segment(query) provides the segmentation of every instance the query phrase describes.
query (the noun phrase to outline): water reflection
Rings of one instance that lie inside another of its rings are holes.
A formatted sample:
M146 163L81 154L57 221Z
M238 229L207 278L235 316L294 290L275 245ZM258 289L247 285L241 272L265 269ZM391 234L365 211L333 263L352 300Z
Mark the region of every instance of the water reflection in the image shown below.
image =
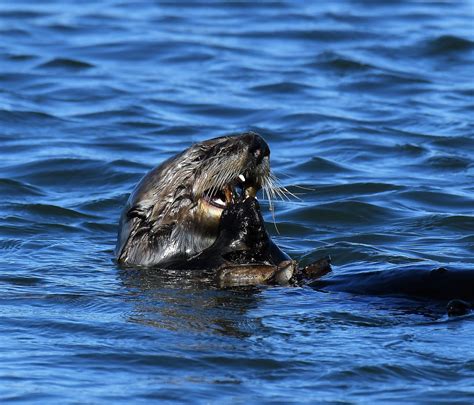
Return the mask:
M165 329L176 331L184 330L198 332L212 332L225 335L239 337L247 337L251 335L253 330L261 326L254 324L259 321L249 317L246 314L257 307L260 293L264 287L235 287L231 289L222 289L218 288L211 274L205 272L146 269L120 269L119 274L122 282L129 292L134 305L134 310L130 317L130 321Z

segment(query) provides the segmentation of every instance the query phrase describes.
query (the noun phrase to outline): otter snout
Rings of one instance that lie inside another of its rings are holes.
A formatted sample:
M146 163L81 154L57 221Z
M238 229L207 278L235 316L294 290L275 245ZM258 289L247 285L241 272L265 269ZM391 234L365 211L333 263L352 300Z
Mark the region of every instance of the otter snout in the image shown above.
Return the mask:
M255 161L256 165L261 164L264 158L270 156L270 149L267 143L262 137L255 133L249 133L243 136L243 140L249 145L248 149L249 153Z

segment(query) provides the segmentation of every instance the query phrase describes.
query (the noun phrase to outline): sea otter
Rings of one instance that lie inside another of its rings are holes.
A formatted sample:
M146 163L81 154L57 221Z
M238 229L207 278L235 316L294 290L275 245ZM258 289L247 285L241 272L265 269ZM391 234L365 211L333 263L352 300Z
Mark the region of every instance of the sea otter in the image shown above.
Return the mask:
M453 297L451 314L470 310L461 300L474 302L474 271L462 270L397 268L392 271L368 272L319 279L331 271L330 258L324 258L301 269L271 239L266 231L256 194L261 189L271 198L283 191L276 187L276 180L270 169L270 149L262 137L252 131L235 136L225 136L197 143L153 169L143 178L132 193L121 216L115 257L121 265L155 267L159 269L192 270L211 270L216 272L217 280L221 286L250 285L268 283L282 284L303 282L317 289L379 295L408 295L446 300Z
M274 179L270 170L270 150L266 142L257 134L248 132L238 136L226 136L208 140L193 145L181 153L167 160L147 174L140 182L132 193L121 216L116 253L117 261L125 264L168 267L170 263L185 262L212 245L217 239L221 217L224 210L248 198L255 198L257 191L263 188L272 193ZM289 258L270 241L270 260L275 263Z
M225 136L196 143L181 153L167 160L147 174L140 182L132 193L121 216L116 252L117 261L123 265L150 266L165 269L219 269L220 279L238 283L258 283L262 281L291 279L296 268L295 263L271 240L265 228L256 194L262 188L269 197L283 191L276 188L276 180L270 169L270 148L260 135L249 131L237 136ZM323 265L329 267L329 260L323 260L312 267Z

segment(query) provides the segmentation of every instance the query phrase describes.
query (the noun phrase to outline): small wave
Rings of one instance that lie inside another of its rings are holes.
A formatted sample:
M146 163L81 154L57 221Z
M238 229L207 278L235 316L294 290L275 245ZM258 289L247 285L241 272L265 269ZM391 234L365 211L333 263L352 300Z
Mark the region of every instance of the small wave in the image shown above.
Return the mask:
M121 109L109 109L105 110L97 106L97 110L92 112L82 113L74 115L75 118L87 119L92 121L103 122L122 122L126 119L142 119L148 116L152 116L156 113L146 107L132 107Z
M5 239L1 240L0 238L0 250L4 252L9 251L16 251L20 249L23 243L23 241L18 239ZM2 230L2 226L0 224L0 230Z
M117 233L118 221L118 217L113 219L116 221L113 223L108 223L90 222L86 221L81 224L81 228L89 231L93 233L101 232L102 233L109 235L115 234ZM119 212L118 209L117 212Z
M429 214L423 215L414 218L410 218L404 221L404 226L407 231L410 228L416 230L418 234L424 231L434 230L441 234L446 231L452 231L459 232L472 231L474 228L474 217L470 215L460 215L438 214Z
M356 72L367 71L375 69L380 69L375 66L369 63L363 62L337 53L332 51L325 51L319 55L315 61L310 63L305 66L309 67L318 68L323 68L331 71L348 72Z
M474 41L469 40L458 36L450 35L443 35L433 39L429 40L425 42L423 47L426 49L429 54L438 55L436 54L443 55L449 53L466 51L474 49Z
M85 289L80 293L53 293L37 297L49 303L49 305L60 306L64 306L68 307L72 306L77 309L81 309L100 312L113 312L117 309L116 305L117 301L117 296L113 294L103 293L98 293L95 291L88 291Z
M415 206L424 208L430 211L435 210L439 210L446 213L447 212L460 211L471 212L474 206L474 202L472 198L470 198L445 192L425 191L413 191L407 191L397 194L397 199L405 200L405 204L411 207Z
M33 215L25 215L26 213L22 212L21 216L17 215L10 215L2 218L2 222L0 225L0 232L2 236L14 237L16 238L20 237L27 238L31 236L44 235L50 235L57 233L62 235L67 234L73 234L78 232L78 228L74 225L67 225L58 221L59 217L49 218L40 218ZM33 251L30 246L23 246L23 251ZM15 211L20 213L20 210Z
M293 167L299 171L313 173L348 173L354 170L343 165L330 160L319 157L314 157L310 160L302 163Z
M32 60L37 58L37 56L29 54L15 53L14 54L10 54L6 57L10 60L13 61L25 61Z
M398 264L407 264L421 261L419 259L404 253L397 253L386 246L392 245L395 246L404 239L400 236L395 235L393 236L375 232L369 233L362 233L360 237L358 235L352 236L326 237L325 233L321 231L320 241L324 245L304 255L302 259L305 263L309 263L327 255L331 256L333 265L338 266L338 273L344 274L344 270L342 266L346 266L351 275L359 267L365 269L370 265L371 267L378 266L383 262L385 267L387 263ZM382 248L375 247L382 244Z
M444 215L437 217L435 217L431 224L435 228L442 228L460 231L472 231L474 228L474 216L468 215Z
M45 17L51 14L44 11L34 10L30 9L30 10L13 9L11 10L0 10L0 18L11 19L15 20L20 19L32 19Z
M166 56L161 58L161 63L189 63L194 64L198 62L207 62L215 59L216 56L210 52L198 51L189 51L189 52Z
M385 183L353 182L355 183L351 183L325 186L318 186L317 191L318 196L332 196L336 197L353 196L372 195L394 191L404 190L404 187L399 185L387 183Z
M430 144L433 145L456 150L457 153L465 151L474 150L474 137L470 136L445 136L443 137L436 137L431 140ZM472 95L474 97L474 91Z
M85 45L74 48L70 48L70 51L76 53L87 60L98 60L103 61L118 60L122 61L126 60L134 63L144 61L152 62L154 60L158 60L163 63L171 58L177 58L181 62L186 59L185 55L190 55L192 52L202 56L206 55L214 58L215 53L227 51L238 52L244 52L238 47L208 41L203 44L202 42L190 40L137 40L127 40L96 43L92 45Z
M332 29L328 30L320 29L287 29L280 31L248 30L244 32L236 34L236 36L248 38L268 39L279 40L291 40L289 39L304 40L318 42L349 41L355 41L373 37L371 33L367 31L358 30Z
M131 169L141 171L146 170L150 169L148 168L150 167L142 163L125 159L117 159L110 162L114 167L115 167L121 170L129 170Z
M190 112L197 115L202 116L209 116L214 119L223 118L233 118L248 117L252 115L258 114L258 111L253 108L242 107L226 105L210 104L197 104L193 105L189 105L186 109Z
M401 381L412 380L414 381L423 380L445 382L445 379L451 374L441 373L440 369L436 368L410 365L410 367L387 363L385 364L378 364L359 366L353 367L342 371L340 370L331 372L328 378L338 381L342 381L347 380L352 381L357 380L370 381L373 383L378 382L387 384L387 380ZM386 393L379 396L379 401L382 402L393 402L389 399L395 399L395 403L402 399L393 394Z
M98 160L73 158L56 158L52 159L45 159L8 167L4 170L12 177L16 179L25 180L35 185L48 186L59 189L67 187L68 189L94 185L101 187L108 187L112 184L128 183L132 180L136 180L143 172L136 173L125 172L119 168L115 168L113 163L103 162Z
M4 123L25 125L26 122L33 124L43 124L46 122L54 123L52 122L62 121L61 119L51 114L40 111L16 110L13 111L3 110L0 109L0 120Z
M35 204L29 203L31 204L9 204L4 207L17 213L19 212L30 215L36 220L40 218L45 219L52 219L57 220L60 225L62 220L69 219L76 219L80 218L87 219L94 218L96 217L89 214L82 213L78 211L72 209L50 204L41 204L39 203Z
M311 88L311 86L299 83L293 82L279 82L275 83L254 86L248 89L252 91L268 93L274 95L279 93L283 93L283 94L287 93L292 94L304 92L306 90Z
M131 155L136 154L138 155L155 150L155 145L151 142L137 142L138 135L133 138L125 138L123 137L118 139L114 137L105 137L97 138L91 141L91 145L99 149L103 149L109 152L118 151L130 153ZM137 167L141 165L141 170L147 170L150 168L140 163L136 163Z
M324 204L314 207L306 207L293 210L284 215L289 217L293 220L297 220L307 224L312 223L319 225L331 225L340 224L346 226L349 224L353 225L368 226L373 227L376 221L383 223L387 223L387 218L395 218L400 217L401 213L393 209L383 207L373 204L353 200L351 201L341 201Z
M39 65L38 68L50 69L61 70L73 70L71 71L94 68L93 64L78 60L66 58L55 58Z
M44 193L37 187L30 185L24 183L20 181L10 179L0 178L0 193L4 193L4 195L8 195L10 197L16 197L39 196L44 195Z
M27 38L32 36L31 34L28 30L17 28L11 28L9 29L0 29L0 35L4 38L6 38L11 37L16 39L21 38Z
M35 87L44 83L44 78L37 74L27 73L23 73L10 72L6 73L2 73L0 76L0 83L2 88L11 90L24 89L31 87ZM17 116L23 113L28 113L28 111L20 111L18 108L14 110L0 108L0 117L3 122L9 123L13 123L17 122Z
M406 73L386 72L381 72L355 79L348 82L341 83L338 87L342 90L349 91L362 91L379 92L388 95L391 91L399 95L401 91L408 94L418 94L424 87L423 85L430 83L428 79Z
M43 284L44 284L44 279L39 277L29 276L19 276L1 275L0 278L0 283L4 283L19 286L26 286L24 287L33 286L37 286Z
M456 170L465 170L469 168L474 163L470 159L452 155L440 155L434 156L429 158L425 160L424 165L431 167L432 169L447 170L445 169Z
M128 194L118 194L108 198L100 198L85 202L76 207L82 212L85 212L93 214L103 212L107 210L112 208L117 209L121 209L124 205L128 197Z
M428 152L427 148L421 145L411 144L413 143L409 143L405 144L400 144L396 146L397 150L401 153L405 155L412 156L419 156L424 154Z
M284 128L292 127L301 128L314 128L315 123L320 124L324 122L332 123L345 122L355 123L358 122L362 123L364 121L357 120L352 118L348 112L346 115L334 115L303 111L304 112L292 112L279 116L274 116L271 120L273 124L277 123L284 126ZM335 142L340 142L340 140L336 138Z

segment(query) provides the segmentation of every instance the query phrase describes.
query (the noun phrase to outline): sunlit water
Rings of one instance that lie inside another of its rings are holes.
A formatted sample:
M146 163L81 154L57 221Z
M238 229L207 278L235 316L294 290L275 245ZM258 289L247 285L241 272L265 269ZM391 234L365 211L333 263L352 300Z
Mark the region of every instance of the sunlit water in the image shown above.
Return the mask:
M2 1L0 7L0 399L44 403L132 403L153 400L304 403L409 402L473 403L474 399L474 317L446 318L445 302L321 292L308 288L263 287L242 291L208 289L183 278L119 270L112 261L119 215L130 191L147 170L195 141L250 129L261 132L271 146L274 172L300 199L276 203L276 232L268 204L262 203L270 232L285 251L306 261L331 254L337 275L409 265L474 268L474 75L473 2L461 1L202 2L48 1Z

